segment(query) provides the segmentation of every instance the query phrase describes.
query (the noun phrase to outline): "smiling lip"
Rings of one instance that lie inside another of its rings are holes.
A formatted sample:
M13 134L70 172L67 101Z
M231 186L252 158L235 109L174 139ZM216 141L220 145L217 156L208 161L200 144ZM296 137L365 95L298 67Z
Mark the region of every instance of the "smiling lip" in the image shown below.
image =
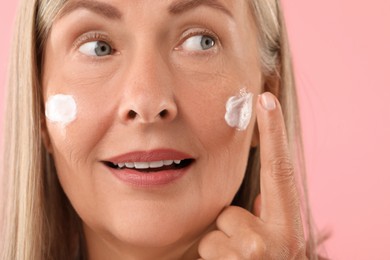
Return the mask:
M143 151L137 151L128 153L121 155L105 160L113 163L136 162L149 162L165 160L180 160L189 159L193 158L189 155L175 150L169 149L157 149L159 150Z
M151 187L169 184L184 176L195 160L189 155L185 153L170 149L157 149L159 150L145 151L137 151L124 154L102 161L114 176L127 184L138 187ZM123 167L118 169L117 164L126 163L143 162L172 161L182 161L177 166L174 162L171 166L165 166L158 168L140 169Z

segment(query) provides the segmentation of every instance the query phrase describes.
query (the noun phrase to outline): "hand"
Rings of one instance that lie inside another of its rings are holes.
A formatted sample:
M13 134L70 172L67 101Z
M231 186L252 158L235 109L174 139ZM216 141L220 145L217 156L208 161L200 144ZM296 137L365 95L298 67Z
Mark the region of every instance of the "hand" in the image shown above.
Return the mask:
M261 185L261 192L255 200L253 214L240 207L231 206L222 211L216 222L217 229L207 234L200 242L198 252L201 258L205 260L218 259L275 259L279 260L286 259L307 259L305 255L305 242L300 212L299 198L295 183L293 165L290 157L283 115L278 101L272 94L266 92L262 97L266 96L271 102L266 102L260 97L257 103L256 107L260 138L260 151L261 169L260 173ZM263 107L268 103L270 108L268 110ZM272 106L272 100L276 101Z

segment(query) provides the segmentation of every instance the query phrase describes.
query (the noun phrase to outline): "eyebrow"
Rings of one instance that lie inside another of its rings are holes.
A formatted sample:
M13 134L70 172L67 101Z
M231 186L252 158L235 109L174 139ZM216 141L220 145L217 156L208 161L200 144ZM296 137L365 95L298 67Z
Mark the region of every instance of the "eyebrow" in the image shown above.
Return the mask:
M106 17L110 19L116 20L120 20L122 17L122 13L115 7L109 4L108 4L101 2L90 0L84 0L80 1L70 1L66 3L59 13L57 19L59 19L65 16L78 9L86 9Z
M168 9L170 14L180 14L196 7L203 5L219 10L231 17L233 17L232 13L222 4L217 0L180 0L171 4Z
M57 17L59 19L65 16L78 9L86 9L106 17L110 19L119 20L122 18L122 13L115 7L109 4L97 1L91 0L84 0L80 1L68 1L60 11ZM197 7L204 5L219 10L223 12L231 17L233 17L232 13L223 5L217 0L180 0L171 4L168 9L170 14L177 15L185 12Z

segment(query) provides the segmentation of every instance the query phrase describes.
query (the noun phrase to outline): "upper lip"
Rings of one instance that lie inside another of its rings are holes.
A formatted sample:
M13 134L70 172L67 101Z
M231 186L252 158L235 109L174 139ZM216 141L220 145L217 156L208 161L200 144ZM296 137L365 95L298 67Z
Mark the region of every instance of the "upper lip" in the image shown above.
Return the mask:
M114 163L135 162L152 162L166 160L175 160L194 159L189 155L183 152L178 151L171 149L155 149L157 150L143 151L135 151L124 154L118 155L104 161L106 161Z

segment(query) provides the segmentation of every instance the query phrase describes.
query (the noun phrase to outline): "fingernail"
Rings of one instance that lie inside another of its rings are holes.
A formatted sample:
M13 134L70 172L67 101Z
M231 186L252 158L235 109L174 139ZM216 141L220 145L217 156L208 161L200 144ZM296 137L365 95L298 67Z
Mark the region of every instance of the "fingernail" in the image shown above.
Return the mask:
M261 103L264 108L269 111L270 111L276 108L276 105L274 97L273 97L270 93L266 92L261 95Z

